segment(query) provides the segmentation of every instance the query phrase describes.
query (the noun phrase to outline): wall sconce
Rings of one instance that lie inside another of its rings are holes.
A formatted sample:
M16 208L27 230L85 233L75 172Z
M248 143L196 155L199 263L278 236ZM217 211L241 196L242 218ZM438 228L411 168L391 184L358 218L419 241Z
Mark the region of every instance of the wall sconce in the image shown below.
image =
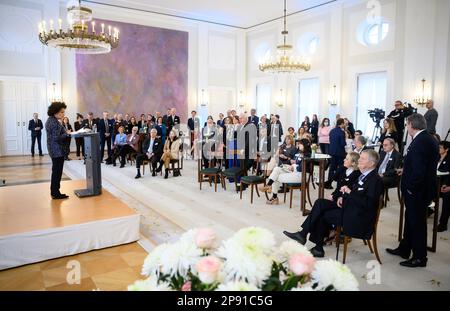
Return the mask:
M422 79L422 89L420 95L413 99L414 103L420 106L425 106L428 101L431 100L426 91L426 79Z
M208 105L208 95L204 89L202 89L201 92L200 104L203 108L204 107Z
M276 101L276 103L279 108L283 108L284 106L284 102L283 89L280 89L280 93Z
M240 108L241 108L245 107L246 103L246 97L243 95L243 91L240 91L238 100L238 104Z
M329 102L328 100L329 104L329 105L333 106L337 106L338 105L337 92L337 86L335 85L333 85L333 88L331 92Z

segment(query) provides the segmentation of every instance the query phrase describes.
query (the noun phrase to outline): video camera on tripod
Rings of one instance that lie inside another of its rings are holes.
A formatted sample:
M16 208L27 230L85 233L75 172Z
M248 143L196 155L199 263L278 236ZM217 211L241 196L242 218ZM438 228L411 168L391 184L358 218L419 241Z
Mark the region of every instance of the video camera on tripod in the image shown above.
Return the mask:
M381 134L382 128L380 124L381 122L385 117L385 111L381 109L377 108L373 109L375 110L368 110L369 115L374 123L376 124L374 129L373 134L371 139L372 143L376 143L379 139Z
M403 105L404 106L403 111L405 118L405 119L411 115L417 113L418 109L413 107L410 103L405 102Z

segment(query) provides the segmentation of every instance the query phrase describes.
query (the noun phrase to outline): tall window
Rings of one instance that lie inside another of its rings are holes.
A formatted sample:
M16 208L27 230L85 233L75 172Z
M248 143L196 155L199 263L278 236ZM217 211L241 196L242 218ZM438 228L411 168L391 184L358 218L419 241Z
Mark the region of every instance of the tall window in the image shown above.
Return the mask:
M383 41L387 36L389 32L389 24L385 22L381 22L381 23L374 24L369 26L366 30L365 39L367 45L377 45Z
M364 136L369 137L369 139L374 138L380 133L377 131L374 136L375 124L369 115L369 110L373 110L376 108L386 111L387 95L387 72L378 72L376 73L366 73L358 75L358 89L356 118L355 123L356 129L362 130Z
M258 115L263 116L261 115L265 114L269 117L270 115L271 107L272 89L270 84L258 84L256 87L256 107Z
M315 114L319 115L320 100L319 85L319 78L313 78L311 79L306 79L300 80L299 85L299 95L298 114L297 113L299 125L298 123L297 127L299 127L305 116L309 116L310 120L312 119L312 115Z

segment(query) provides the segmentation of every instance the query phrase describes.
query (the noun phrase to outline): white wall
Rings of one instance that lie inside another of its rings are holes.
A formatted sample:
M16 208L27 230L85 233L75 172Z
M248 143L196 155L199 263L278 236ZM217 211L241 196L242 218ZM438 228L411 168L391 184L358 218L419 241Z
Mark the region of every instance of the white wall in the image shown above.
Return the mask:
M427 79L430 94L434 99L440 116L437 126L438 133L446 135L450 122L449 102L450 98L450 85L449 81L450 67L449 25L450 15L450 0L380 0L382 18L390 23L390 31L387 38L375 47L364 46L357 39L358 30L371 11L367 7L368 1L360 0L344 0L294 16L288 18L289 42L295 46L305 33L314 33L320 37L320 45L316 54L311 58L312 68L310 72L283 78L265 75L258 70L255 59L268 47L273 49L282 39L281 32L281 20L251 30L247 34L247 90L249 94L250 106L254 106L256 83L271 83L275 92L273 96L273 113L279 113L284 118L287 125L298 126L297 114L298 90L298 79L316 77L320 79L321 99L322 106L316 109L321 117L335 116L336 112L355 120L357 93L357 77L359 73L386 71L388 75L387 114L393 107L393 102L397 99L412 102L417 93L422 79ZM286 107L281 109L275 105L276 95L281 87L287 95ZM338 107L331 107L327 102L331 95L333 85L337 85ZM419 112L425 113L425 108L420 108Z

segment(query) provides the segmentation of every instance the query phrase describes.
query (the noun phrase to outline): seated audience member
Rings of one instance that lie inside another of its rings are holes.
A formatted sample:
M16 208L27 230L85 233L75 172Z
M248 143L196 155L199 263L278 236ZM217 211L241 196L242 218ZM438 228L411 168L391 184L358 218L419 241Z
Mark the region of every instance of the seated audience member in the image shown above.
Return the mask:
M152 165L152 176L156 176L156 171L157 171L156 167L160 160L163 152L163 145L160 138L157 137L157 133L156 129L151 129L149 137L145 139L142 145L142 150L143 154L139 154L136 159L137 174L135 178L137 179L141 177L140 171L140 167L143 163L144 159L150 161ZM161 171L161 169L158 170Z
M297 138L298 140L307 139L311 141L312 141L312 136L308 131L308 130L305 125L304 127L299 127Z
M397 171L401 166L402 159L401 155L395 148L396 143L394 139L390 138L386 138L383 142L383 149L380 153L380 160L379 164L377 168L379 174L382 179L385 188L391 188L396 186L399 180L399 176Z
M160 165L157 170L157 172L161 171L162 165L163 164L164 164L165 170L165 174L164 178L167 179L170 166L170 161L173 160L178 160L179 158L179 152L181 144L181 140L177 137L175 130L172 130L169 132L169 136L166 141L164 145L163 154L161 158Z
M353 152L354 150L354 141L351 137L351 133L347 130L344 130L345 136L345 140L346 144L345 149L346 153Z
M351 188L353 187L361 173L358 168L358 163L360 156L357 152L349 152L344 160L344 164L339 168L333 178L333 181L337 181L337 186L333 193L330 196L330 200L334 201L336 202L338 198L342 196L340 189L344 186Z
M358 136L362 136L363 134L364 133L360 130L356 130L355 133L355 138Z
M398 137L397 132L394 121L393 119L388 118L383 121L383 128L384 126L382 133L378 142L381 146L383 145L383 141L387 138L392 138L395 142L398 141Z
M116 159L121 153L122 148L126 145L127 136L124 132L124 126L119 126L118 131L114 139L113 149L112 162L113 166L116 166ZM120 159L121 164L121 168L124 167L125 159Z
M289 127L288 130L288 135L291 135L295 141L296 139L297 141L297 133L295 133L295 129L293 127Z
M336 201L332 201L324 199L320 199L316 201L310 215L306 219L302 225L301 231L295 233L283 232L287 236L305 246L308 235L310 241L316 244L314 248L310 249L314 257L324 257L325 253L323 247L325 238L331 226L343 226L344 233L355 238L369 239L371 235L379 204L379 199L383 191L383 184L381 179L377 174L376 169L379 159L378 153L373 150L366 150L361 153L358 163L358 167L361 173L357 182L352 185L354 187L344 186L340 189L341 195Z
M121 147L120 152L121 167L122 168L125 166L126 158L128 154L137 153L139 152L139 147L140 137L138 133L138 127L136 126L131 129L133 130L132 131L130 135L129 133L126 138L126 144Z
M298 151L295 145L295 143L292 136L288 135L285 137L285 141L283 145L281 145L278 151L279 155L279 164L280 166L284 164L290 165L292 160L294 160L296 155Z
M450 215L450 176L442 177L441 185L442 184L441 190L442 198L443 198L442 213L440 219L438 228L438 232L442 232L447 231L448 227L448 222ZM438 172L448 173L450 170L450 154L449 156L450 143L447 141L442 141L439 145L439 149L440 157L438 167Z
M302 156L311 156L311 142L307 139L301 139L299 146L299 150L300 154L296 155L293 159L291 159L289 164L283 164L282 166L276 167L274 169L269 177L269 180L267 186L261 187L261 191L270 193L271 192L273 196L267 203L269 205L279 205L279 200L277 194L281 184L286 183L301 183L301 167Z
M355 147L354 152L356 152L359 154L361 154L363 151L368 149L366 146L367 142L367 138L361 135L362 136L359 136L354 139L354 143Z

